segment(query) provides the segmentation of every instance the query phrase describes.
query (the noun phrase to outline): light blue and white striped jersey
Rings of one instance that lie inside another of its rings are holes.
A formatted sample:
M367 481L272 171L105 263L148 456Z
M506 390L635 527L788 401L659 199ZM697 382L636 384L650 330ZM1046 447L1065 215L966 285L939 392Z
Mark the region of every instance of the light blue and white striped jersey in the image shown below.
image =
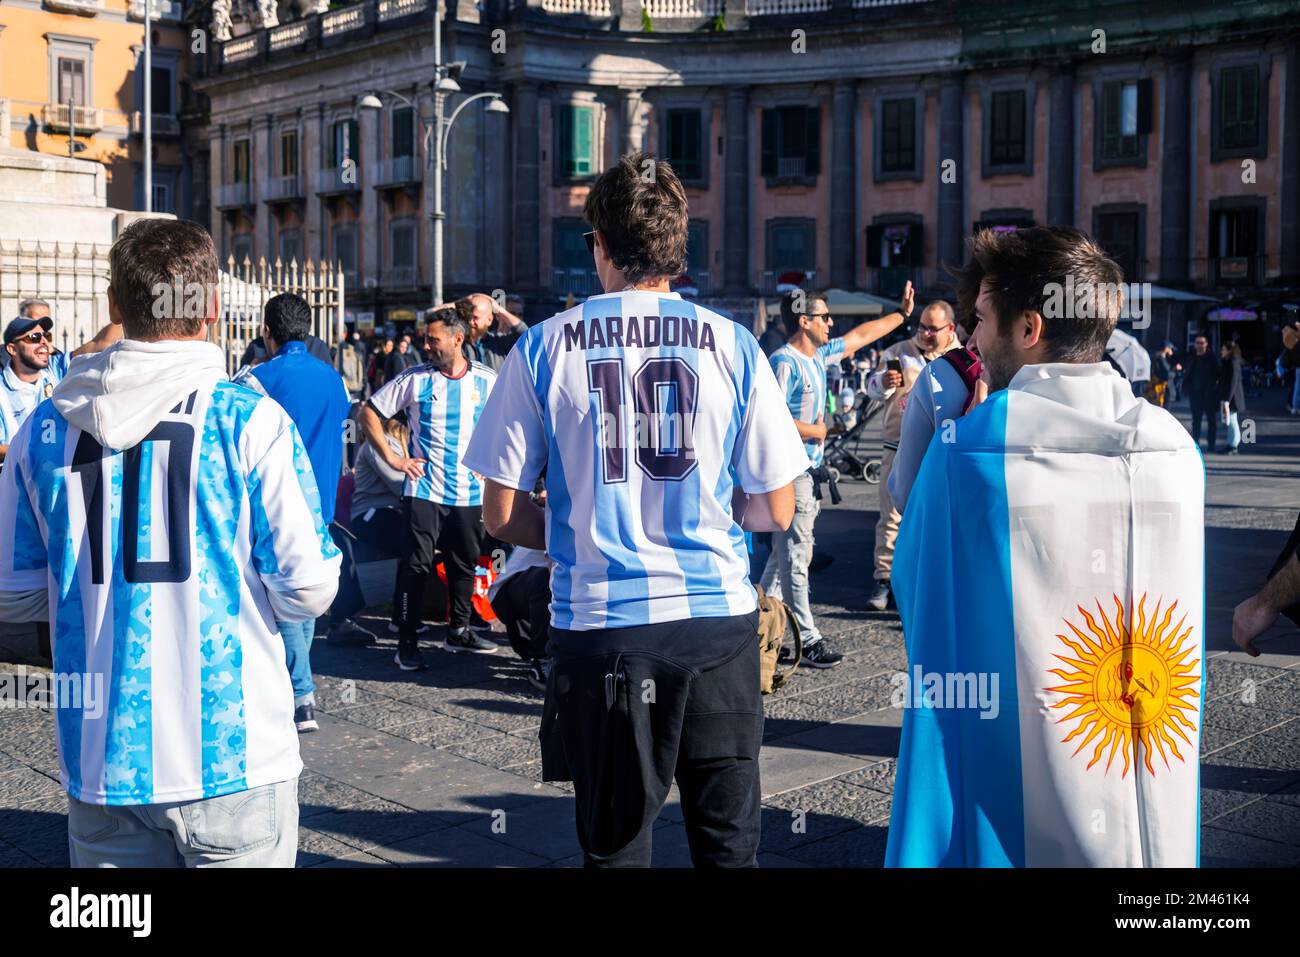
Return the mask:
M471 361L465 372L458 378L447 376L434 365L427 363L406 370L370 397L370 404L386 419L405 411L410 435L410 456L426 459L424 474L418 481L407 477L403 495L450 506L479 506L482 500L482 482L461 461L498 376L490 367Z
M552 560L552 624L560 629L587 630L746 614L756 608L743 532L732 517L731 498L736 480L746 493L763 493L783 487L809 466L769 365L752 334L735 323L670 293L631 291L597 296L530 329L507 358L464 460L467 467L510 488L529 491L545 468L547 495L547 553Z
M307 454L290 419L275 401L224 380L192 392L164 415L135 447L122 451L105 448L44 401L32 412L11 445L0 483L0 592L48 591L55 678L81 691L58 705L56 718L62 780L70 796L89 803L112 805L156 804L214 797L296 777L301 769L289 677L269 591L289 593L338 580L339 554L321 519L319 498Z
M12 362L6 365L0 375L0 444L8 444L17 433L28 414L42 401L50 396L54 388L67 373L69 362L68 353L51 353L48 365L32 383L26 383L13 372Z
M812 356L806 355L787 343L772 353L770 362L778 384L782 389L789 412L795 419L808 424L816 424L824 420L827 400L827 365L840 360L844 353L843 338L834 338L816 350ZM822 465L824 446L822 442L804 441L804 447L813 467Z

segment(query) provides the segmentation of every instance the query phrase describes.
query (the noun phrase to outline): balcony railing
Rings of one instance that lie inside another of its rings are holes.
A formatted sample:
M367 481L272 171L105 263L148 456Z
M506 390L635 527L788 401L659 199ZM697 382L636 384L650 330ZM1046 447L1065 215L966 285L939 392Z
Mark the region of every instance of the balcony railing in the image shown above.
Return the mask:
M270 51L275 52L285 49L299 47L305 42L308 36L308 24L304 21L297 21L272 28L269 32L268 39L268 46Z
M79 106L72 108L71 117L68 104L45 104L42 108L42 124L50 130L69 130L73 124L69 121L75 121L76 133L93 133L103 128L103 109Z
M259 42L257 32L222 44L221 53L222 64L228 64L255 58L259 52Z
M679 19L713 18L724 13L725 0L643 0L643 5L652 21Z
M746 0L745 8L746 14L752 16L801 14L830 10L832 0Z
M426 11L428 7L428 0L379 0L378 7L378 18L381 23Z
M418 270L414 267L395 267L387 270L382 274L381 285L390 289L406 289L415 287L418 282Z
M376 186L385 187L406 185L420 182L422 178L422 171L415 156L396 156L381 161L376 168L375 177Z
M359 169L355 166L349 165L337 167L332 166L323 168L319 171L317 192L321 194L335 194L353 192L359 190Z
M612 8L609 0L542 0L542 8L545 12L561 15L572 15L585 16L593 18L608 18L612 16Z
M803 178L806 174L806 157L778 157L777 178Z
M365 24L365 10L364 5L359 4L346 7L323 14L320 21L322 38L327 38L363 28Z
M103 11L104 7L103 0L45 0L45 7L52 11L91 16Z
M217 204L219 208L228 209L252 206L252 192L248 182L222 184L218 188L218 199Z
M271 177L266 184L266 201L271 202L281 202L302 199L304 194L301 177L296 174Z
M599 294L603 292L597 273L593 270L587 269L569 269L553 268L552 272L551 291L557 295L564 296L570 294L583 297Z
M180 135L180 121L175 115L154 113L152 117L151 134L156 137L175 137ZM142 136L144 132L144 115L142 111L135 111L130 114L130 131L132 136Z

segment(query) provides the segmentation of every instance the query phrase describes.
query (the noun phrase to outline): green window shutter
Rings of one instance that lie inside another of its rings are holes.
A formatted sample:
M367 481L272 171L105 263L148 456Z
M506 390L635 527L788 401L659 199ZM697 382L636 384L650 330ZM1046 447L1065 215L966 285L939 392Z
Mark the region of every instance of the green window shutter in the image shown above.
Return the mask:
M805 176L818 176L820 171L820 106L808 107L805 128L806 135L805 168Z
M355 165L359 166L359 161L360 155L358 147L358 124L356 120L349 120L346 125L347 135L347 157L351 159Z
M575 176L590 176L594 171L594 110L586 107L573 108L572 152L573 158L573 171Z
M763 109L761 115L761 175L765 177L773 177L777 175L778 169L778 142L779 136L777 111L773 109Z

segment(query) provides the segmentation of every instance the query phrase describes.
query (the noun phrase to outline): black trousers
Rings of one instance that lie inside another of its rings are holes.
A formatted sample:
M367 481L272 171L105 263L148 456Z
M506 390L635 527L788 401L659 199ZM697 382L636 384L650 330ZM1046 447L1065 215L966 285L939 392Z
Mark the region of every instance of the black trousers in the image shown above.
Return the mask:
M1203 416L1208 422L1208 447L1210 451L1214 451L1217 427L1218 401L1214 396L1198 395L1193 393L1189 395L1190 401L1192 421L1192 434L1194 441L1199 444L1201 436L1201 425Z
M756 613L731 618L696 619L630 628L575 632L551 628L552 667L540 733L544 779L574 781L578 837L588 867L646 867L651 861L653 827L675 778L678 785L692 860L697 867L754 867L760 834L760 789L758 759L763 723Z
M493 610L505 626L511 647L520 658L527 660L546 658L550 617L549 605L551 598L549 569L544 566L527 569L511 577L500 587L492 604Z
M368 510L353 517L352 530L357 539L380 552L400 559L407 535L407 525L401 507L386 507ZM395 577L392 603L395 617L400 599L401 578L400 573Z
M403 518L407 522L406 545L398 571L398 588L395 617L401 638L414 638L419 622L418 612L429 576L433 572L435 551L442 550L446 567L450 600L450 629L463 629L469 626L475 573L483 531L481 507L443 505L416 498L403 497Z

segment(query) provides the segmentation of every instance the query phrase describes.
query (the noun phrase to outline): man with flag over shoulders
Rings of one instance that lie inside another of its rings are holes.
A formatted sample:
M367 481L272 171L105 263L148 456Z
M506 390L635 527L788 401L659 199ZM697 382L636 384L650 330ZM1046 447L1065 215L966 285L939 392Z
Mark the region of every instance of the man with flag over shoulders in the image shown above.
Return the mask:
M421 604L434 563L435 549L442 549L451 599L446 651L492 654L500 647L470 631L473 588L483 532L482 482L461 462L497 378L490 368L466 358L464 346L469 330L455 309L439 309L429 314L428 339L433 361L405 370L373 395L361 413L361 425L376 453L394 469L406 473L403 508L410 529L398 572L398 606L394 613L400 636L395 661L402 670L423 670L426 666L418 646ZM405 413L410 433L410 445L407 456L396 455L384 437L383 420Z
M127 338L98 355L77 360L51 396L34 409L12 441L0 485L0 620L51 620L61 780L69 794L69 847L73 867L294 866L296 856L300 761L289 676L276 622L311 620L328 608L337 588L340 555L327 533L308 457L292 421L274 400L227 381L223 352L206 337L219 315L216 254L209 235L193 223L148 219L126 226L110 251L109 311ZM194 318L155 313L156 289L176 285L205 290L206 316Z
M932 440L908 500L895 555L895 584L908 652L905 711L886 861L888 866L1195 866L1198 860L1198 782L1204 647L1203 464L1195 443L1172 415L1138 397L1103 357L1120 309L1121 270L1083 233L1066 227L1037 227L1006 234L979 232L958 278L962 302L975 301L978 347L989 378L989 397ZM1095 288L1097 307L1047 309L1044 302L1069 285ZM935 559L952 570L935 588Z
M771 531L788 528L794 511L793 480L810 466L768 362L750 332L669 291L669 279L682 271L687 238L688 206L681 183L668 165L636 152L599 177L586 200L587 238L605 292L530 329L508 355L463 464L485 477L484 517L489 533L516 544L546 551L553 563L550 646L553 657L540 736L545 780L574 780L579 840L588 866L649 866L652 828L675 777L679 788L692 859L697 866L753 866L758 845L760 801L758 757L762 725L756 602L742 530ZM528 496L545 468L548 498L544 513Z

